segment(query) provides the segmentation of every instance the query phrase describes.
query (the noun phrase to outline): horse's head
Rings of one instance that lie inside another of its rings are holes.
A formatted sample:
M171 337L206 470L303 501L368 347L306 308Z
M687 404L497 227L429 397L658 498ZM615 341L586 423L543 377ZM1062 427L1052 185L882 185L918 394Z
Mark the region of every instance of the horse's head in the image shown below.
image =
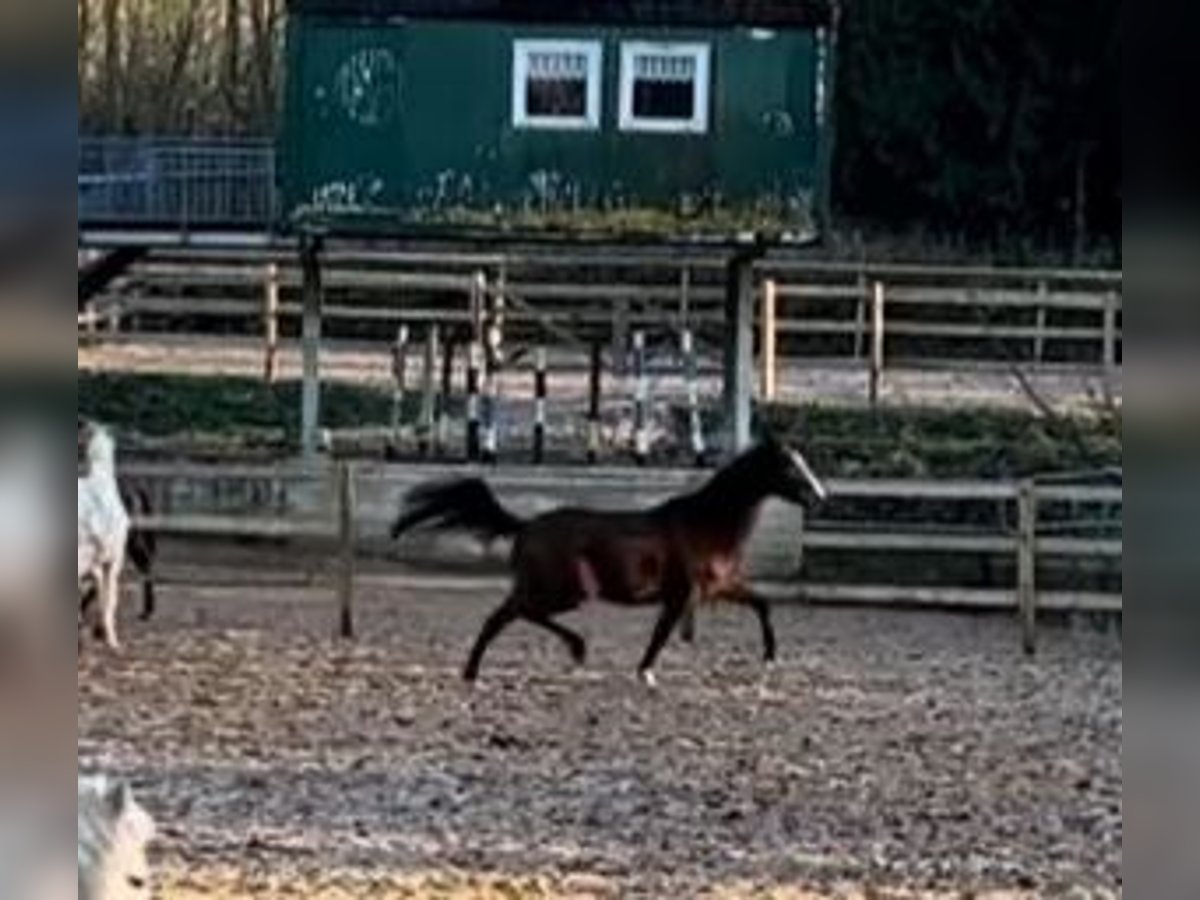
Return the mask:
M155 826L151 817L133 796L127 784L99 777L79 778L78 801L78 845L79 885L81 898L136 900L152 896L146 849L155 836Z
M798 449L768 437L754 451L760 462L760 470L766 481L767 492L789 502L804 505L825 500L829 493L802 453Z

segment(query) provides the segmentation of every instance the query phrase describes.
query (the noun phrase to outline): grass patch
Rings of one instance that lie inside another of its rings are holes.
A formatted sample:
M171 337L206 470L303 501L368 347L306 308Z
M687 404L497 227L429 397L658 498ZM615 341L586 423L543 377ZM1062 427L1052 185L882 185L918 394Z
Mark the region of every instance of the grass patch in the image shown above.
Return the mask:
M1049 421L1028 413L982 409L943 411L925 408L843 409L774 406L759 410L760 421L776 433L806 448L818 470L837 473L841 477L912 477L1005 479L1121 466L1122 460L1121 421L1092 417L1075 417Z
M78 404L79 413L111 424L121 431L154 438L177 437L197 434L247 438L251 443L255 437L295 443L299 437L300 381L287 381L268 386L260 379L250 378L98 373L79 373ZM388 424L392 416L392 399L389 392L334 382L322 386L322 421L329 428L360 427L369 423Z
M1008 411L893 408L873 410L773 406L759 409L759 421L806 449L817 469L831 477L1013 478L1122 465L1122 441L1120 419L1078 418L1050 422L1029 414ZM79 373L78 412L114 425L120 432L137 438L170 439L185 447L190 437L219 438L231 448L256 446L291 447L298 445L299 382L285 382L270 386L255 378ZM322 388L322 422L332 430L389 424L393 410L390 391L332 382ZM674 425L680 448L687 447L687 413L678 409ZM406 420L415 419L420 398L410 393Z

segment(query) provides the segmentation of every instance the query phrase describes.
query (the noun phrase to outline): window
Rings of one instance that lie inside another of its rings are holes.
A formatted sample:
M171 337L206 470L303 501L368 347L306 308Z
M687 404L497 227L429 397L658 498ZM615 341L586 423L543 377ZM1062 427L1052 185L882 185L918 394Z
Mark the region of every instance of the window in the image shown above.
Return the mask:
M687 133L703 133L708 130L709 112L710 48L704 44L690 44L627 43L622 46L619 125L622 130L631 131Z
M597 41L519 40L514 43L513 70L513 123L515 127L534 128L594 129L599 127L600 110L601 48Z

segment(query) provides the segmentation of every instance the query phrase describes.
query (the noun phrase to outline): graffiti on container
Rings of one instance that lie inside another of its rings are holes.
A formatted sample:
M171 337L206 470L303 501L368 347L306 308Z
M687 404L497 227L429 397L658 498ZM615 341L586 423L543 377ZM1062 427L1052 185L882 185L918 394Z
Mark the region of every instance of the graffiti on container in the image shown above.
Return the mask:
M774 137L790 137L795 134L796 128L794 120L790 112L782 109L764 111L761 118L763 130Z
M314 188L310 206L324 211L361 209L377 206L384 189L383 179L373 175L366 175L349 180L337 180L324 183Z
M471 206L477 195L476 182L470 173L447 169L436 174L432 185L419 188L417 192L417 202L420 207L436 211Z
M581 207L581 186L577 180L563 173L551 170L536 170L529 175L529 187L524 196L524 206L528 212L548 213L554 211L578 211Z
M400 102L401 76L400 64L393 52L387 48L374 47L359 50L350 56L339 68L335 77L335 91L340 106L351 121L364 128L378 128L390 122L397 114Z

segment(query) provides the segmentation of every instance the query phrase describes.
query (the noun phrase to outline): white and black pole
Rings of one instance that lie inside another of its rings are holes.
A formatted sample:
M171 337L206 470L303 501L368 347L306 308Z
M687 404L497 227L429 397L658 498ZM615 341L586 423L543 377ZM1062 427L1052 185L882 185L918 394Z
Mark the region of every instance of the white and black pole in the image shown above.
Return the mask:
M392 348L393 397L391 423L392 443L394 450L399 450L402 437L401 433L404 421L407 383L407 366L409 331L407 326L402 325L398 328Z
M494 325L488 330L488 346L485 352L484 367L482 458L485 463L495 464L498 456L498 440L499 364L499 354L500 330Z
M534 390L534 421L533 444L533 463L541 465L545 460L547 397L547 354L544 346L538 346L535 355Z
M478 340L471 340L468 345L466 384L467 391L466 410L467 419L466 430L467 460L473 462L479 460L481 443L480 416L480 368L482 351Z
M707 450L703 428L699 399L697 363L693 331L685 326L681 333L681 347L686 385L691 447L696 466L704 466Z
M646 369L646 350L645 333L639 329L633 334L635 379L634 420L634 454L636 463L640 466L646 463L649 451L648 415L649 389L648 377Z

